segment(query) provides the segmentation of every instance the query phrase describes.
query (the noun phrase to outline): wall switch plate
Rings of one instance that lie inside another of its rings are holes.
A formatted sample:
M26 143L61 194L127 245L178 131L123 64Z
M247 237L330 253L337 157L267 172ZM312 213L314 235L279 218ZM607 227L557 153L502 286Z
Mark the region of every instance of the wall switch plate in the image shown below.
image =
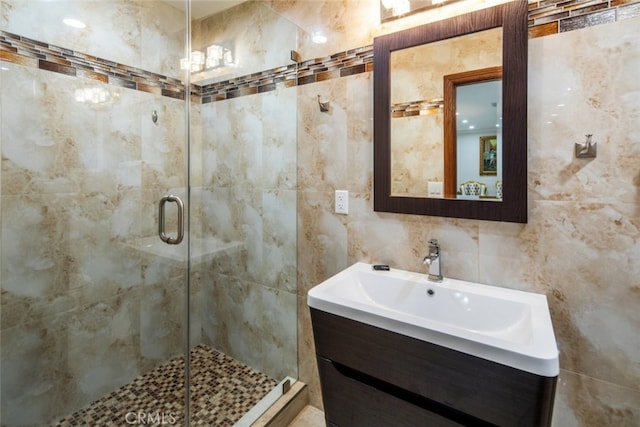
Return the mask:
M335 190L335 213L342 214L348 214L348 198L349 198L347 190Z
M428 196L431 197L438 198L442 198L443 196L443 184L444 183L440 182L429 181L428 184Z

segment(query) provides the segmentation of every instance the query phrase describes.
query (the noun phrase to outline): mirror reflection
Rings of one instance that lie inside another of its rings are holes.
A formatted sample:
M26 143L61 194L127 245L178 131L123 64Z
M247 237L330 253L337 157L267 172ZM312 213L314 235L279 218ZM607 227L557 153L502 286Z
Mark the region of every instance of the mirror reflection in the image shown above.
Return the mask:
M527 219L527 32L528 2L514 0L506 3L374 38L374 211L524 223ZM456 118L457 87L487 81L500 81L502 109L502 127L476 136L472 144L463 144L463 135L458 138ZM458 182L458 157L463 158L463 151L473 158L472 168L477 176L467 179L476 183ZM467 200L458 197L458 191L476 192L477 199ZM445 77L463 73L461 81L452 78L448 85ZM436 81L436 87L421 92L426 83ZM435 159L443 159L436 163L428 163ZM485 152L488 162L484 168Z
M478 70L493 69L502 65L502 26L487 30L393 51L390 56L390 140L391 196L417 197L456 198L463 195L459 187L465 181L477 181L483 183L487 189L480 199L496 200L496 182L500 180L502 139L496 126L501 102L501 80L497 79L490 83L470 84L456 87L455 103L459 111L467 114L456 127L454 157L450 162L446 153L446 130L444 112L446 108L444 81L446 76ZM494 136L495 151L487 151L487 157L495 156L481 175L479 168L479 136ZM470 120L476 120L475 129L469 129ZM488 116L492 116L493 129L487 124ZM472 137L476 139L474 145L468 143Z
M501 191L498 195L498 187L502 182L502 84L501 80L494 80L456 86L456 104L455 114L456 152L455 177L457 185L455 198L488 200L498 202L501 198ZM476 183L480 191L473 191L476 187L469 184Z

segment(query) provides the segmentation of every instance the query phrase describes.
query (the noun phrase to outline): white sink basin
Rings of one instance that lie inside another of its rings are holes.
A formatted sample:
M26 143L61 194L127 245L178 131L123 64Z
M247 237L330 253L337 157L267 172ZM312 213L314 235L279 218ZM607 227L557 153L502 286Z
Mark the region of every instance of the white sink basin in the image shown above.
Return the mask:
M558 351L545 295L496 287L446 278L440 283L428 281L427 275L400 270L375 271L370 264L356 263L310 290L308 294L308 305L313 308L469 354L538 375L554 377L559 374Z

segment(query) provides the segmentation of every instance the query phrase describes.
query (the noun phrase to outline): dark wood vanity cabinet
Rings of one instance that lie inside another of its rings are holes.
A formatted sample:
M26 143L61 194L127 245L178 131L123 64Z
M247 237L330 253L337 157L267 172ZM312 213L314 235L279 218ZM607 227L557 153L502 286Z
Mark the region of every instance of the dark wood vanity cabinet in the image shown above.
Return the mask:
M544 377L355 321L310 308L326 421L328 426L346 427L461 426L550 426L557 377Z

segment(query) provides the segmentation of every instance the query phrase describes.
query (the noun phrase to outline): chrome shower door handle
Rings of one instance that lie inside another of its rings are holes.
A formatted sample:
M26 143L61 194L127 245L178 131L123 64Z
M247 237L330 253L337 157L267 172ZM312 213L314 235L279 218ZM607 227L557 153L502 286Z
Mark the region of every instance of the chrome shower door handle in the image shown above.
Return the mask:
M159 206L159 236L162 241L168 244L178 244L182 242L184 235L184 204L178 196L171 195L160 198ZM178 216L177 220L178 222L177 235L175 238L167 236L165 232L165 206L167 202L175 202L178 207Z

